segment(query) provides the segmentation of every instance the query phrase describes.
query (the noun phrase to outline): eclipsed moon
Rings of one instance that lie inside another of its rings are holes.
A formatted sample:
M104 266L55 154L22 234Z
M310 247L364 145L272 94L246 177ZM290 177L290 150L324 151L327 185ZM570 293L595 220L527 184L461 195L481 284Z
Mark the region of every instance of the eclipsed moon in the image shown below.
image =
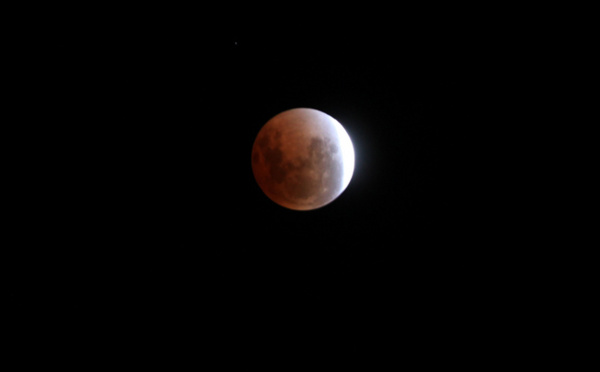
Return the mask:
M280 113L267 122L258 133L252 149L252 167L255 178L259 186L268 197L276 203L284 207L295 210L310 210L319 208L333 201L346 189L353 175L355 158L351 139L341 124L332 117L318 110L306 108L297 108Z

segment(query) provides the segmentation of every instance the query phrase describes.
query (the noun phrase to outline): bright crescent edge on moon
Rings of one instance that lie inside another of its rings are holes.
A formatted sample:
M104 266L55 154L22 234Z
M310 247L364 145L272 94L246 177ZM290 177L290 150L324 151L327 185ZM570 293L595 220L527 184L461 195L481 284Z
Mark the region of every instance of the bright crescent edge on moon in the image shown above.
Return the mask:
M349 183L353 175L354 169L355 157L353 145L351 140L348 134L341 124L337 120L330 116L330 117L333 122L339 140L342 153L343 161L343 179L341 191L345 190Z

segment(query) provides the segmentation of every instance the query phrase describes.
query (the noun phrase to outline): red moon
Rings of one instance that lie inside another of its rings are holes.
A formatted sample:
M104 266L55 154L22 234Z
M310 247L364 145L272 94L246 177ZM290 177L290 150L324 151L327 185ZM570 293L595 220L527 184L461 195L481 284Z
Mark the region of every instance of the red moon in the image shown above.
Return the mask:
M347 188L354 170L354 149L349 136L340 123L330 116L318 110L306 108L297 108L280 113L268 121L258 133L252 149L252 167L255 178L262 191L274 202L284 207L294 210L310 210L319 208L332 202Z

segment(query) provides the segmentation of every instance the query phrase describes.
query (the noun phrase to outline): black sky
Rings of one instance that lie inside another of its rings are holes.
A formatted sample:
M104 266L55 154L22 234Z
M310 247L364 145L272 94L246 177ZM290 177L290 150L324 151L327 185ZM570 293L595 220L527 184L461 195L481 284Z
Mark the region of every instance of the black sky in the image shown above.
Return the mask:
M41 232L55 249L31 253L34 262L44 267L42 278L23 278L38 305L69 306L72 316L108 324L145 323L158 314L181 327L203 327L211 332L256 334L265 329L311 327L319 323L348 336L400 325L413 337L451 327L487 300L484 293L498 283L487 273L497 269L492 253L480 250L485 224L480 220L476 176L464 170L465 144L473 140L472 124L481 119L479 86L486 78L482 48L486 39L461 22L403 18L400 27L390 23L380 29L309 33L252 32L243 27L216 29L174 19L160 23L144 21L77 34L55 36L39 54L46 62L34 80L48 100L42 109L49 125L34 129L38 142L52 137L51 156L37 161L37 179L47 185L39 196L37 222L51 220ZM356 150L356 169L348 188L336 201L320 209L307 212L290 211L269 201L254 181L250 164L251 147L258 130L274 115L295 107L312 107L333 116L347 129Z

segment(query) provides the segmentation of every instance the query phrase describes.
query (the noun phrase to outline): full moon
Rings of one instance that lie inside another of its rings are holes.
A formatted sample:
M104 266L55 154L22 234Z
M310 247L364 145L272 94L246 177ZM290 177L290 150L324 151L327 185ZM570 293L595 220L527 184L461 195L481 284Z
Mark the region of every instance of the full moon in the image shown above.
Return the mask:
M318 110L306 108L297 108L282 112L268 121L259 132L255 140L252 151L252 167L255 178L262 191L274 202L284 207L294 210L310 210L319 208L332 202L346 189L352 177L354 169L354 149L349 136L341 124L332 117Z

